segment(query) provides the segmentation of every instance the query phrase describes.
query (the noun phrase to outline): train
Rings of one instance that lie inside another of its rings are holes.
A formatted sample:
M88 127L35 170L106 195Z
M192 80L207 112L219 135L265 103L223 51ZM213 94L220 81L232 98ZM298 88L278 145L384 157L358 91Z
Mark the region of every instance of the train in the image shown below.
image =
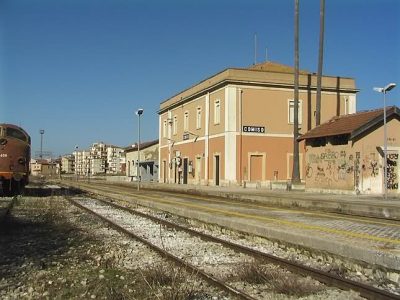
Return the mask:
M0 123L0 196L11 196L21 194L26 186L29 182L30 163L31 151L31 139L28 133L20 127L12 124Z

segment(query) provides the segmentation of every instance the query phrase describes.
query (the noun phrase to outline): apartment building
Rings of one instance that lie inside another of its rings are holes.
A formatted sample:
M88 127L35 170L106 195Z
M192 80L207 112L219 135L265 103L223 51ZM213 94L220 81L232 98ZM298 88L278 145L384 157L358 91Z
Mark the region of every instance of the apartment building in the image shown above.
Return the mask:
M113 175L120 174L124 172L125 159L123 152L125 150L121 147L106 144L102 142L93 143L89 150L82 150L80 151L76 150L73 154L74 158L75 170L75 174L82 175L91 175L108 174Z
M233 186L243 185L259 187L270 186L272 182L286 181L291 179L293 154L294 90L294 79L293 68L272 62L267 62L247 68L229 68L204 80L166 100L160 104L159 117L159 160L160 164L159 181L169 183ZM322 76L322 94L321 123L335 116L356 113L356 89L354 79L336 76ZM300 72L299 111L300 135L315 127L316 87L316 74L305 71ZM303 180L305 171L304 154L304 147L300 146L300 172Z
M61 158L61 172L65 174L71 174L75 173L75 160L73 155L66 155L62 157Z
M123 170L123 166L125 165L125 156L123 155L124 151L124 149L123 148L111 145L108 145L106 149L107 161L107 168L106 173L109 174L121 174Z
M89 169L90 171L89 164L90 151L85 150L81 151L77 151L79 150L73 152L73 153L75 160L75 174L80 175L85 175L89 174Z

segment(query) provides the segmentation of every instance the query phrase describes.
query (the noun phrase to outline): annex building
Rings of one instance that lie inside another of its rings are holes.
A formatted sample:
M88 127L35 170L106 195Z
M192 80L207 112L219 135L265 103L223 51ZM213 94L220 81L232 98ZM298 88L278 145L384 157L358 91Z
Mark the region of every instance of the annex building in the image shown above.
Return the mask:
M307 190L346 193L380 194L384 192L384 153L385 149L384 136L384 113L382 108L373 110L359 112L355 114L335 117L308 132L298 139L305 140L306 154L306 175L305 182ZM391 194L398 194L400 191L399 186L400 166L400 111L397 106L387 107L387 125L386 156L387 192Z
M167 183L197 184L206 185L270 187L273 182L285 182L291 178L293 152L294 92L294 68L271 62L266 62L246 68L228 68L171 97L160 104L159 117L159 160L160 164L159 181ZM335 76L322 76L322 87L321 123L335 116L356 113L356 89L354 79ZM315 127L316 87L316 75L306 71L300 71L299 112L300 134L303 134ZM304 147L300 146L300 163L302 180L305 175L305 162Z

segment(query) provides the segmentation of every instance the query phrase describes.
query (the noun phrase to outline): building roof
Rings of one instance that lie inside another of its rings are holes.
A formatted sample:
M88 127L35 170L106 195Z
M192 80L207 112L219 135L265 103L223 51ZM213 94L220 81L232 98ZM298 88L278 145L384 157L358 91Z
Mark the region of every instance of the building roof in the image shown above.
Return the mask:
M228 68L205 79L167 99L160 104L159 115L186 102L199 98L228 84L243 85L262 86L284 88L288 88L292 89L294 86L294 69L289 66L273 62L266 62L244 68ZM322 78L322 90L336 92L338 91L350 93L357 93L358 91L355 86L355 82L353 78L346 77L330 76L323 75ZM317 75L301 69L299 79L299 89L316 89Z
M257 70L261 71L270 72L285 73L294 74L294 68L290 66L270 61L265 62L253 65L247 68L247 69L252 70ZM299 70L300 75L301 74L309 74L311 73L305 70Z
M159 140L157 139L155 140L149 141L141 143L140 146L140 150L142 150L159 143ZM127 152L133 152L138 150L137 144L131 146L129 146L124 149L126 153Z
M310 139L314 138L331 136L348 134L350 139L352 139L362 133L381 122L383 123L383 117L384 113L383 108L379 109L371 110L367 111L363 111L353 114L338 116L334 117L328 121L318 126L299 137L299 140ZM400 118L400 112L398 107L394 106L386 107L387 119L394 117Z

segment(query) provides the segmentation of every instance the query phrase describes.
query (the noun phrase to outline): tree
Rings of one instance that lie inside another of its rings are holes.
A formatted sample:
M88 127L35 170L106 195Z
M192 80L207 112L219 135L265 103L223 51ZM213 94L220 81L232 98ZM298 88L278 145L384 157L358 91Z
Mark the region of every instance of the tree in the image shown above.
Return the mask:
M295 36L294 34L295 51L294 56L295 54L294 81L294 127L293 131L294 135L293 145L294 143L293 156L293 164L292 179L292 183L300 183L299 154L299 144L298 140L299 132L299 120L298 116L299 98L299 0L295 0L295 21L294 28Z
M323 63L323 58L324 36L324 30L325 8L325 0L320 0L320 25L319 46L318 63L317 80L317 84L316 105L316 126L320 125L321 119L321 87Z

